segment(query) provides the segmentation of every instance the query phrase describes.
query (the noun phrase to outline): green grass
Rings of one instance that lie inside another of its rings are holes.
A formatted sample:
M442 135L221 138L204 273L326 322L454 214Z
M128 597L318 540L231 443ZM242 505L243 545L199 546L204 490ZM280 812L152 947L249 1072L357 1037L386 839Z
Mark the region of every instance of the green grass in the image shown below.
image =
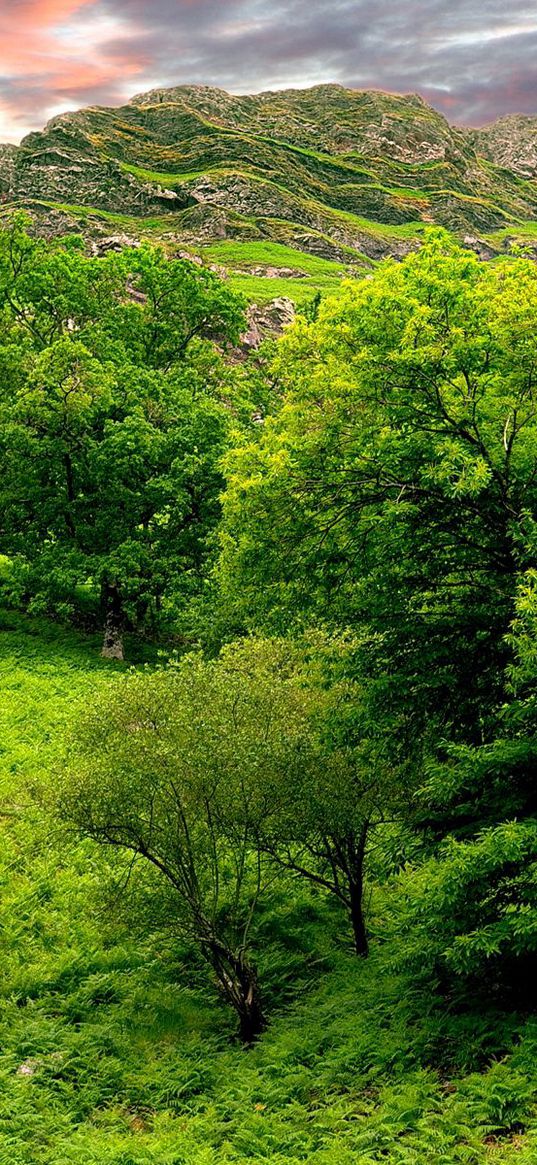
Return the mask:
M228 270L231 285L251 302L264 303L280 296L288 297L300 306L312 299L316 292L327 294L337 294L346 273L345 265L301 252L289 246L270 242L254 242L227 241L203 248L202 253L207 261L217 263ZM262 267L289 268L303 273L305 278L270 277L250 274L248 268Z
M214 172L224 174L229 172L229 167L214 167L210 171L196 170L169 173L151 170L132 164L121 162L120 166L123 171L131 174L138 178L144 182L154 183L166 188L174 188L187 181L191 181L207 175Z
M533 1165L537 1157L537 1023L499 1012L461 1013L445 1011L397 970L397 941L391 939L382 894L372 909L373 953L366 964L348 953L344 921L318 898L273 899L261 922L261 972L273 1018L258 1047L246 1053L230 1040L230 1017L201 977L193 956L167 932L151 934L116 913L102 896L103 855L92 846L60 834L30 792L54 781L74 703L92 699L97 686L114 680L118 667L99 660L97 639L7 612L0 625L3 802L0 919L3 941L0 993L0 1161L18 1165L274 1165Z
M246 242L230 240L204 247L202 252L206 258L213 262L220 263L227 268L257 266L268 266L292 268L313 276L339 278L344 272L344 265L324 258L307 254L289 246L267 241L251 241Z
M105 661L100 658L102 636L77 632L45 619L23 617L15 612L0 610L0 685L1 723L0 746L0 789L4 797L26 797L27 789L51 769L56 762L64 731L76 705L93 698L96 688L130 665ZM129 637L127 651L131 663L155 659L155 652ZM0 573L8 560L2 555Z
M260 304L267 303L278 297L286 297L290 299L298 306L302 306L312 299L317 293L334 295L339 293L341 285L341 279L328 278L314 278L310 277L304 280L280 278L268 278L261 276L230 274L229 283L235 291L246 297L248 302Z
M423 189L403 186L379 186L378 188L397 198L415 200L427 204L431 203L431 192Z
M483 236L492 243L500 244L504 243L507 239L522 240L526 240L530 242L537 240L537 221L531 221L529 222L519 222L496 231L490 232Z
M91 693L94 687L110 670L99 657L99 637L80 636L57 625L46 621L25 619L12 612L3 612L0 617L0 683L2 719L0 762L0 785L5 795L8 790L18 792L50 767L70 711L72 701Z

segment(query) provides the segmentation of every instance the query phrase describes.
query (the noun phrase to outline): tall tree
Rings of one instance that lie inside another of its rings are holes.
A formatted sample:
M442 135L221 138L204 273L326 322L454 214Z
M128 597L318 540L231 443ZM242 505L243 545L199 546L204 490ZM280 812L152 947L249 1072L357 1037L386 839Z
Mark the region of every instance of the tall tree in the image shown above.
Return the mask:
M381 266L370 280L348 285L340 299L322 305L316 323L297 322L281 343L277 371L287 387L281 408L255 441L248 440L230 456L220 575L225 602L235 622L275 627L319 621L353 629L359 645L353 663L368 705L367 722L375 725L395 773L416 792L410 818L433 845L433 856L413 882L408 944L416 959L444 974L507 975L507 967L535 951L535 704L527 683L535 674L535 518L537 510L537 268L519 256L484 265L440 232L432 233L419 253Z
M436 231L420 251L399 264L384 263L372 279L346 285L342 298L323 304L316 323L297 322L281 343L277 372L287 388L283 405L255 442L247 442L229 458L221 578L226 600L237 621L276 626L316 619L360 629L362 664L370 679L378 683L379 711L391 707L400 733L412 720L421 739L431 730L478 743L504 694L508 650L505 637L511 619L518 571L531 556L529 538L537 497L535 378L536 357L537 272L531 262L515 257L487 266Z
M49 245L29 237L19 219L0 234L0 308L5 332L0 351L0 455L2 468L0 537L3 551L13 557L13 583L47 609L70 610L76 586L85 583L100 591L105 632L103 654L121 658L124 625L157 617L162 605L176 606L200 589L206 568L209 537L218 517L221 479L218 467L233 414L231 377L211 340L235 340L242 323L242 303L210 272L183 261L168 260L161 251L146 246L104 259L87 258L76 239Z

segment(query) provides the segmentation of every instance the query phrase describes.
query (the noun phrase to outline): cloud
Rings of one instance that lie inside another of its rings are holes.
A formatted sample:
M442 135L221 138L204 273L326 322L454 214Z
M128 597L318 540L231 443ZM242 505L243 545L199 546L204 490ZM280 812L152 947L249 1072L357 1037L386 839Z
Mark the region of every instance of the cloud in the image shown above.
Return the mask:
M0 129L13 140L20 138L21 134L41 125L45 119L62 109L101 99L115 101L118 92L116 79L119 73L124 81L141 73L147 62L142 46L144 30L95 0L16 0L0 11ZM109 45L121 45L121 52L110 53Z
M0 136L16 139L26 130L40 126L53 112L90 103L119 104L134 92L158 85L204 83L243 93L281 87L333 81L359 88L375 87L402 92L417 91L454 121L477 125L506 112L536 113L535 65L537 41L537 17L524 0L479 0L376 0L280 0L124 0L12 0L0 16Z

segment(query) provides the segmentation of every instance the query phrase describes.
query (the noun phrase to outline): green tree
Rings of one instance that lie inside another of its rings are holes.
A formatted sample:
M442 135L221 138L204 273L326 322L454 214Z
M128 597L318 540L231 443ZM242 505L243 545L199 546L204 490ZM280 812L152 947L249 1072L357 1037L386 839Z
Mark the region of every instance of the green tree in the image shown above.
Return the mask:
M527 688L535 679L535 602L533 584L537 498L537 414L535 391L537 356L537 269L519 256L484 265L440 232L432 232L421 251L399 264L388 262L369 280L347 286L341 299L322 304L317 322L298 321L281 343L277 371L287 387L281 409L255 441L248 440L230 456L220 575L225 604L237 624L279 627L322 620L333 627L351 626L359 644L353 664L367 703L366 723L375 727L397 780L416 791L410 817L433 854L412 881L414 900L406 942L417 961L446 973L480 975L486 967L499 979L535 949L535 752L534 697Z
M12 556L14 586L46 609L70 612L76 586L89 585L100 592L105 631L104 654L122 658L123 627L159 618L163 605L175 610L200 590L206 570L210 535L219 517L220 462L233 414L233 379L210 339L236 340L242 321L242 304L212 273L182 261L167 260L161 252L148 246L104 259L87 258L76 238L51 245L30 237L18 219L0 235L0 310L5 331L0 349L0 454L2 467L0 536L3 552Z
M405 886L406 909L403 916L406 933L406 956L409 961L452 985L470 980L473 990L516 995L517 1005L532 1004L532 988L537 967L537 799L534 780L537 761L537 710L535 697L537 674L537 595L535 570L529 570L520 579L515 602L515 616L508 639L514 655L508 671L507 700L498 711L495 728L490 740L480 746L448 745L429 761L420 801L420 824L441 841L423 867L417 870Z
M275 872L264 860L258 841L260 822L273 812L272 797L283 771L288 780L298 779L309 752L308 702L281 645L265 644L228 648L219 660L205 663L199 656L186 656L180 664L151 673L133 673L114 683L79 723L59 801L61 815L87 838L134 854L152 866L173 896L177 931L188 936L210 968L223 995L239 1016L241 1038L247 1043L255 1039L266 1023L252 947L257 906Z
M420 252L399 263L385 262L371 279L347 284L342 298L322 304L317 322L298 321L281 342L277 371L287 390L279 413L267 421L257 441L247 441L228 458L221 577L225 601L236 624L280 627L318 620L360 630L362 664L372 699L377 692L379 717L392 710L392 725L401 738L413 723L416 743L439 733L478 744L504 695L508 651L505 639L512 615L518 571L528 564L530 521L537 499L536 445L537 429L533 387L536 358L537 273L533 264L518 257L487 265L454 244L443 232L433 232Z
M334 638L316 633L292 644L287 640L280 641L287 667L291 667L308 713L308 746L298 772L283 766L274 772L267 809L255 825L259 846L278 866L323 889L342 906L349 920L355 953L362 958L368 956L369 944L365 904L369 852L378 835L378 827L392 821L400 813L407 795L379 727L371 722L369 702L361 684L352 677L352 657L357 647L351 638Z

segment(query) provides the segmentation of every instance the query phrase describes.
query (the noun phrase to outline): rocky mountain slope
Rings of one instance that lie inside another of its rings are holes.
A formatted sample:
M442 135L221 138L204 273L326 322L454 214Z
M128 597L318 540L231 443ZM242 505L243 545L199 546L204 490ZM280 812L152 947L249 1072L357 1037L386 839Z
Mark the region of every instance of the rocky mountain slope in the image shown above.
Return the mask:
M203 85L161 89L137 96L120 109L92 108L55 117L42 132L28 135L18 147L0 146L0 197L5 205L28 205L51 231L82 223L92 233L156 233L200 248L218 245L225 262L225 244L242 245L245 274L261 268L254 244L263 243L326 260L339 267L362 266L388 253L399 255L415 245L427 222L448 226L487 256L514 239L537 240L537 118L509 117L479 131L455 128L417 96L396 96L374 91L350 91L334 84L239 98ZM305 273L286 264L291 279Z
M475 131L474 139L475 147L483 156L496 165L504 168L525 179L537 179L537 118L523 115L512 115L503 117L481 130Z

